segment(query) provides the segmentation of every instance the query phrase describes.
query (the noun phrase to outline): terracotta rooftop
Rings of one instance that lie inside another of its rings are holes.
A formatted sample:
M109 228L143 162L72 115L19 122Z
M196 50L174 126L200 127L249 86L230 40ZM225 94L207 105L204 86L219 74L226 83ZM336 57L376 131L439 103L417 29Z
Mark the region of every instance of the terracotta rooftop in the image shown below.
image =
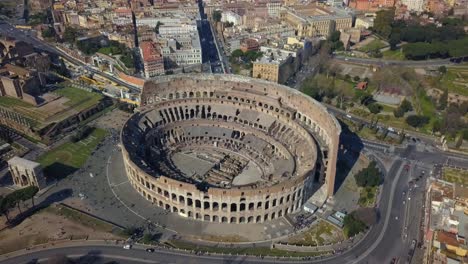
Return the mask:
M436 240L442 243L449 245L455 246L459 246L460 243L458 241L456 235L448 232L442 231L438 231L436 236Z
M158 51L160 50L158 45L155 43L151 41L145 41L140 44L140 47L142 51L142 55L144 62L149 62L158 60L162 59L162 54Z

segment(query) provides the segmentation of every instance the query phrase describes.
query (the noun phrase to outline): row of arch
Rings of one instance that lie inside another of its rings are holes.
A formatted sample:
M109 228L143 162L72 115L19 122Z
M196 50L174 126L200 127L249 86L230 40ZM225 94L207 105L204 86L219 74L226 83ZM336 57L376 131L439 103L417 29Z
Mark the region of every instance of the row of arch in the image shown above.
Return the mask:
M294 212L300 208L302 202L298 200L289 207L278 209L275 211L266 211L259 214L257 210L251 215L239 215L241 216L223 215L211 214L206 211L200 212L188 210L185 208L181 208L171 204L166 201L160 200L141 189L142 188L137 187L137 189L147 200L160 207L170 212L177 213L182 216L185 217L208 222L223 223L236 223L240 224L245 223L261 223L265 221L272 220L282 217L286 215Z
M196 98L214 98L222 100L226 100L234 102L238 102L247 104L251 104L255 106L260 107L284 115L288 118L291 118L291 113L275 106L255 100L247 98L237 96L223 95L216 95L212 92L203 91L203 92L198 91L196 92L186 92L178 93L180 92L165 94L161 96L163 100L185 99ZM223 101L220 102L223 103Z

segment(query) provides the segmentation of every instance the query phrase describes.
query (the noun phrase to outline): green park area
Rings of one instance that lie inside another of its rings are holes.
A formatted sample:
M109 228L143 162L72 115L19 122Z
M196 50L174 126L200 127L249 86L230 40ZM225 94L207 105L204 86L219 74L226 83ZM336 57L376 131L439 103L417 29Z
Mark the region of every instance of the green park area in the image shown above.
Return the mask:
M376 39L375 39L371 41L371 42L364 46L360 48L359 47L359 51L366 52L374 52L383 48L387 45L386 44L380 40Z
M221 254L242 255L262 256L295 257L302 257L315 256L322 255L330 253L329 251L315 252L297 252L281 250L273 248L265 247L247 247L243 248L235 247L220 247L202 246L178 240L171 240L165 243L169 244L168 245L176 248L204 252L217 253Z
M49 151L38 158L38 162L43 166L46 177L53 178L62 178L73 172L83 166L86 161L96 147L102 140L105 136L107 132L102 129L94 128L91 133L84 138L76 142L67 142Z
M5 96L1 96L0 99L0 106L9 107L24 107L29 108L34 107L34 106L22 100L16 98Z
M390 60L405 60L405 56L401 49L396 49L398 50L387 50L382 52L383 58L383 59Z
M447 72L444 74L440 81L442 87L447 87L449 92L465 96L468 96L468 67L451 67L453 68L448 68Z
M64 102L57 100L47 103L38 107L19 99L5 96L0 97L0 105L16 112L20 114L24 117L29 120L32 125L40 128L52 122L58 121L68 117L78 112L86 109L98 104L103 97L101 94L90 92L77 88L71 87L67 84L63 84L57 89L51 92L57 95L62 96L67 99Z
M86 91L81 89L68 86L63 86L63 87L54 91L55 94L65 97L70 100L65 103L66 106L74 107L75 111L80 111L95 105L99 103L99 102L103 97L101 94L93 92Z
M300 245L309 246L319 246L327 244L333 244L343 240L344 238L342 230L338 228L324 220L320 220L319 222L306 231L298 235L292 237L288 240L288 244Z
M449 182L466 186L468 185L468 170L461 170L452 168L444 167L443 172L442 179Z

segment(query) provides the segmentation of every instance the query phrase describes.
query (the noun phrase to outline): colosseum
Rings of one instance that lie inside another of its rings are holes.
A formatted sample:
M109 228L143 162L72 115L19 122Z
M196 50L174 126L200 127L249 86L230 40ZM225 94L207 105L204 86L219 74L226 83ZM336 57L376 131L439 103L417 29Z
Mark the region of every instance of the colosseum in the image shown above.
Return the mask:
M315 193L321 191L325 199L333 196L339 137L341 130L339 123L320 103L297 91L281 85L261 80L231 75L173 75L146 82L141 93L141 105L138 112L131 116L124 126L121 135L124 163L130 183L140 194L155 205L185 217L207 222L226 223L261 223L299 211L303 203Z

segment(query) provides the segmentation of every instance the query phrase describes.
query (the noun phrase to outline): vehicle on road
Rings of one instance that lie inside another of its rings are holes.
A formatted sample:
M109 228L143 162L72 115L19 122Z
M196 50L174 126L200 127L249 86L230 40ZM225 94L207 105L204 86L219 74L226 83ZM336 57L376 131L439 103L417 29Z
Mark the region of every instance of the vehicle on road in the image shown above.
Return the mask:
M155 252L155 249L153 248L148 248L147 247L146 252L150 252L151 253Z
M130 244L125 244L123 247L123 249L127 249L128 250L132 248L132 245Z

